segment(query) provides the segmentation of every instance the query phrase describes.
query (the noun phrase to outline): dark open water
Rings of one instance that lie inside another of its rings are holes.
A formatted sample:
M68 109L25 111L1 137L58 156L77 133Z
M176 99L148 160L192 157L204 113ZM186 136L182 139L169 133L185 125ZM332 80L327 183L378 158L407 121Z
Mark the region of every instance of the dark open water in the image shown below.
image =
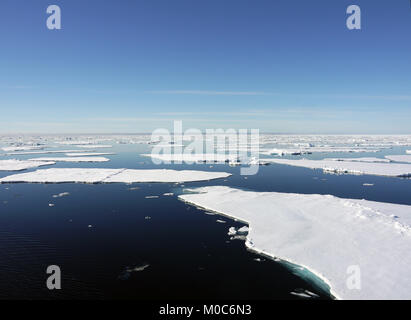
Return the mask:
M411 205L411 181L407 179L345 175L341 176L325 174L317 170L275 165L261 167L258 175L245 178L239 175L239 168L233 168L226 165L170 165L166 168L223 171L234 173L231 178L205 182L187 183L183 186L172 184L98 184L94 185L78 184L0 184L0 298L17 299L109 298L148 299L301 299L289 293L297 289L305 289L316 293L323 299L329 299L330 295L309 276L303 274L299 270L254 254L246 249L243 240L230 240L227 232L230 226L241 227L241 223L215 215L209 215L178 200L176 196L184 188L211 185L225 185L259 191L269 191L332 194L340 197L365 199ZM60 163L52 167L67 167L160 168L150 163L150 159L138 156L138 152L150 150L145 146L131 146L119 145L112 149L100 149L118 153L109 157L111 162L88 164ZM62 290L49 291L45 286L47 265L59 265L62 271ZM51 196L63 192L69 192L70 196L57 198ZM143 271L128 272L127 270L148 265ZM364 187L362 183L373 183L374 187ZM175 196L162 196L168 192L174 192ZM2 178L12 172L0 172ZM160 198L148 199L144 197L154 195ZM225 224L216 222L217 219L225 220ZM403 152L390 150L391 154ZM36 157L31 155L19 159Z

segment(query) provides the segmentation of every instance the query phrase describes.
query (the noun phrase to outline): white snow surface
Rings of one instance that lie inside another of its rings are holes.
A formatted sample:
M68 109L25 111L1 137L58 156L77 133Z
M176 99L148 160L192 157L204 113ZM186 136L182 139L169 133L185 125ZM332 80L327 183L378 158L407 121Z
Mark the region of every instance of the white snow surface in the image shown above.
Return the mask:
M69 157L73 157L90 156L97 156L110 155L114 155L114 153L105 153L107 152L96 153L90 152L92 153L83 152L85 153L78 152L75 152L71 153L66 153L65 155Z
M179 195L179 198L189 203L249 223L249 230L246 245L258 252L285 260L308 269L326 282L331 288L331 293L336 297L342 299L411 299L411 276L410 272L411 258L411 206L383 203L363 200L343 199L328 195L244 191L223 186L215 186L189 190L199 193ZM347 271L348 266L359 266L361 273L361 290L349 289L346 284L350 275Z
M10 159L8 160L0 160L0 171L19 171L31 168L33 168L41 166L51 165L55 164L55 162L49 161L50 162L40 161L32 161L24 160Z
M42 149L44 147L40 146L10 146L8 147L3 147L2 150L7 152L18 151L36 150Z
M357 174L378 175L383 176L406 177L411 176L411 164L389 163L379 163L357 162L344 161L324 160L309 160L305 159L299 160L277 159L264 159L264 161L274 163L316 169L321 169L326 172L340 173Z
M387 159L398 162L402 162L411 163L411 154L406 154L408 155L389 155L385 156Z
M150 157L153 159L164 161L176 161L189 163L190 162L225 162L234 161L238 159L238 155L228 154L220 154L216 153L204 154L198 154L190 153L184 154L142 154L142 156Z
M323 160L337 161L341 161L358 162L380 163L388 163L391 161L388 159L372 157L361 157L359 158L327 158Z
M0 179L0 183L16 183L20 182L37 183L126 183L149 182L180 182L203 181L214 179L229 177L230 173L220 172L213 172L190 170L182 170L182 171L162 169L143 170L127 169L108 169L86 168L53 168L51 169L37 170L33 172L11 175Z
M31 161L45 161L64 162L104 162L109 161L109 159L104 157L40 157L42 158L38 158L28 159Z
M50 154L61 153L80 152L87 151L85 150L43 150L39 151L33 151L15 152L7 153L4 155L27 155L44 154Z
M76 147L81 148L90 148L94 149L99 148L112 148L112 145L100 145L96 144L98 145L76 145Z

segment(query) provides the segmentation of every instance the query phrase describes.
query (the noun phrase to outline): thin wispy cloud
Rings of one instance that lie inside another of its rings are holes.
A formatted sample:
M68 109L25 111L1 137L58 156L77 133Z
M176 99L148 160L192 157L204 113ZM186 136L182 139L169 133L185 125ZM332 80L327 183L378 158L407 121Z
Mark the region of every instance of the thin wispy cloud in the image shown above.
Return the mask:
M198 90L159 90L155 91L146 91L146 93L151 94L162 94L183 95L206 95L227 96L253 96L264 95L268 95L270 94L265 92L249 91L218 91Z

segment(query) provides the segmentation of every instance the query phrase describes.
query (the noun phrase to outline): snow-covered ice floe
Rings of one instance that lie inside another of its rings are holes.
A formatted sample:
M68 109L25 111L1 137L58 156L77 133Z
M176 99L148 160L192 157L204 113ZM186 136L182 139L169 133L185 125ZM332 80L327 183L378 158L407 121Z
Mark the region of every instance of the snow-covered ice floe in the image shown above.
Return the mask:
M411 163L411 153L410 155L406 154L408 155L389 155L385 156L387 159L398 162L402 162Z
M52 165L56 162L48 161L49 162L41 161L18 160L16 159L10 159L8 160L0 160L0 171L19 171L31 168L33 168L41 166Z
M361 158L327 158L323 160L337 161L341 161L358 162L380 163L388 163L391 161L388 159L372 157L363 157Z
M36 150L39 150L43 148L42 146L10 146L8 147L3 147L2 150L7 152L18 151Z
M98 145L76 145L76 147L81 148L90 148L94 149L99 148L112 148L112 145L100 145L96 144Z
M42 158L38 158L28 159L31 161L45 161L64 162L104 162L109 161L109 159L104 157L40 157Z
M275 148L273 149L266 150L261 151L261 154L272 155L284 156L287 155L296 155L309 154L312 152L301 150L303 149L279 149Z
M216 163L233 162L238 160L238 156L236 155L212 153L208 154L196 154L189 153L185 154L142 154L142 156L151 157L151 158L166 162L166 161L177 162L175 161L188 163L201 162Z
M411 164L389 163L377 163L361 162L345 161L323 160L309 160L305 159L299 160L277 159L264 159L264 161L273 163L316 169L321 169L325 172L336 173L360 174L401 177L411 177Z
M5 155L28 155L45 154L54 154L61 153L80 152L87 151L85 150L43 150L39 151L32 151L14 152L6 153Z
M316 277L321 279L330 286L331 292L336 298L345 299L411 299L411 278L410 274L411 256L411 206L352 199L343 199L328 195L244 191L223 186L197 188L188 190L195 193L180 195L179 198L187 203L243 221L249 225L249 232L247 236L246 245L254 251L298 265L311 271ZM361 289L350 289L346 284L351 273L346 273L352 265L360 267Z
M291 148L279 149L277 148L266 150L261 151L261 154L270 155L284 156L289 155L300 155L316 153L353 153L372 152L376 152L380 150L374 149L369 149L349 147L310 147L308 148L299 148L301 149Z
M411 154L411 150L406 150L406 154Z
M203 181L221 178L226 178L232 174L221 172L213 172L190 170L176 170L158 169L146 170L124 169L108 169L86 168L53 168L49 169L37 170L33 172L11 175L0 179L0 183L89 183L126 183L149 182L180 182Z
M99 156L110 155L114 155L114 153L103 152L99 153L92 153L94 152L89 153L83 152L85 153L77 152L74 152L70 153L66 153L65 155L69 157L73 157L90 156Z

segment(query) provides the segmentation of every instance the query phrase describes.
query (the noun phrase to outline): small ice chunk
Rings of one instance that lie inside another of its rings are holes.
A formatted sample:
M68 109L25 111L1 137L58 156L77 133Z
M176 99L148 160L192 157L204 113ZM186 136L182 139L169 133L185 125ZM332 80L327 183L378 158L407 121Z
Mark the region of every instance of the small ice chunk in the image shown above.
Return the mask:
M240 235L244 235L248 234L249 230L250 229L246 226L245 226L241 227L241 228L237 230L237 234Z
M120 274L118 278L121 280L125 280L129 279L129 278L133 272L141 272L148 268L151 265L147 264L145 264L141 265L132 267L126 267L124 271Z
M60 193L52 196L53 198L57 198L64 197L70 195L70 193L68 192L62 192L64 193Z
M228 235L232 236L236 236L236 235L241 237L248 234L249 228L245 226L242 227L238 229L234 227L230 227L228 233Z
M230 236L236 235L237 231L235 227L230 227L228 233L226 233Z
M301 297L302 298L308 299L312 298L316 298L320 297L316 294L308 290L301 289L297 289L291 292L290 293L290 294Z

